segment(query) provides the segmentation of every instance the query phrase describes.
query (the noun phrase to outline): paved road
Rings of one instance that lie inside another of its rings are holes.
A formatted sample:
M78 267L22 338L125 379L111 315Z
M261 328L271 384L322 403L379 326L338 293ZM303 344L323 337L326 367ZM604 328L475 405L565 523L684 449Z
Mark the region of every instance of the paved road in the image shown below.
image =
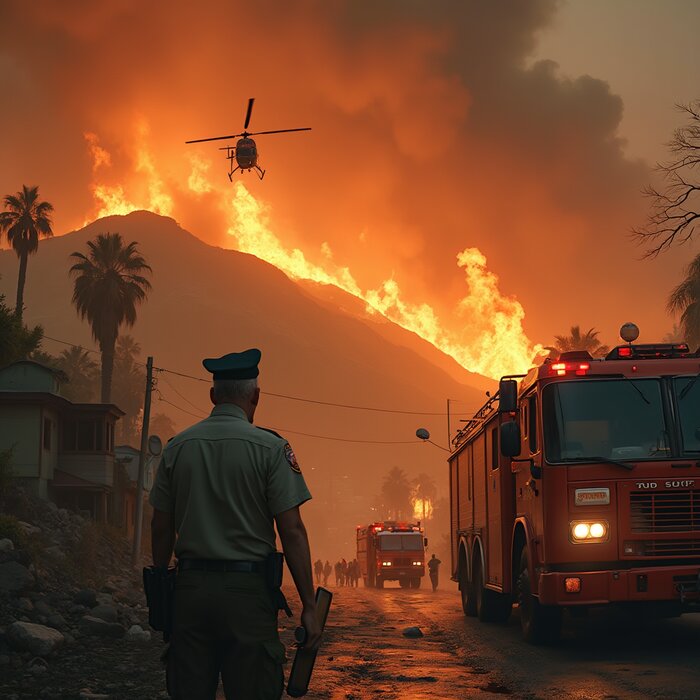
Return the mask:
M635 699L652 698L695 700L700 697L700 614L667 620L636 619L615 611L594 611L586 620L566 620L562 641L556 647L532 647L521 641L517 609L507 625L487 625L463 616L456 587L450 583L448 589L433 593L429 590L335 588L334 606L308 699L353 700L372 698L411 700L461 698L493 698L506 695L515 698ZM421 639L405 639L400 632L409 625L419 625L426 636ZM283 640L289 644L292 625L284 622Z

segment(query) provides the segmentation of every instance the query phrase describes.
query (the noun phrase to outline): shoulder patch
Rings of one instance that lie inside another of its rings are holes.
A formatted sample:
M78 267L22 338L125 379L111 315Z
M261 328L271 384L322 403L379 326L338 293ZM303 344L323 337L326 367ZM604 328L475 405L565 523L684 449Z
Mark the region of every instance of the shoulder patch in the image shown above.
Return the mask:
M301 470L292 448L290 444L286 443L284 450L285 457L293 471L300 474Z

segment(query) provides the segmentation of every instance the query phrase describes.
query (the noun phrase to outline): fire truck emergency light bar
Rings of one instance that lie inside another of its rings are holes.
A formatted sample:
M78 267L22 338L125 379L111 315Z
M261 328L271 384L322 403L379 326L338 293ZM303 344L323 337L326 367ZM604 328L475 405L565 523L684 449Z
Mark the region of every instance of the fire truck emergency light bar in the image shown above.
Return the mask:
M687 343L674 343L672 344L654 344L624 345L615 347L606 357L605 360L626 359L651 359L672 358L681 357L690 353L689 347Z

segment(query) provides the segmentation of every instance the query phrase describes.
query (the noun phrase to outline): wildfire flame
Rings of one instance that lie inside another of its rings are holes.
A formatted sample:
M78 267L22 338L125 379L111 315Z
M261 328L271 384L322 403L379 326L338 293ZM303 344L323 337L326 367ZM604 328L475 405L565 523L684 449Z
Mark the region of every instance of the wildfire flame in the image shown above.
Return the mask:
M422 522L432 519L433 513L433 505L431 499L423 499L417 498L412 501L413 505L413 518Z
M272 229L269 206L255 198L240 180L234 183L232 194L227 184L225 191L208 178L210 163L192 154L190 158L190 173L186 179L188 191L196 195L219 191L222 195L222 207L229 220L227 232L235 241L238 250L252 254L282 270L291 277L336 286L366 302L367 313L378 313L431 343L467 369L494 378L527 370L535 357L543 352L542 346L530 343L521 326L526 313L516 299L503 296L498 289L498 277L486 267L487 259L477 248L467 248L456 255L456 263L464 272L468 293L454 306L454 318L463 319L459 331L449 330L429 304L408 301L395 279L389 277L373 289L361 289L348 266L334 264L331 246L324 241L319 252L320 264L311 262L300 248L287 249ZM109 185L98 181L111 167L111 156L100 144L96 134L85 134L92 160L95 180L92 189L96 204L94 218L144 209L170 216L175 206L165 183L159 175L148 145L148 128L144 121L137 125L133 158L133 177L129 184L129 197L121 184Z

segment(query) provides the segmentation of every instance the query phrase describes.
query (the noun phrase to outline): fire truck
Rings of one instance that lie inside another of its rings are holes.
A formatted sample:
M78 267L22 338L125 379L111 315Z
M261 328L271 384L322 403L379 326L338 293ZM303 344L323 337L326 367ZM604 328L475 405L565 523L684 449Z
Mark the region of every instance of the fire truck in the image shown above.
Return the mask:
M501 378L499 389L454 438L449 461L451 516L452 578L458 582L464 614L486 621L505 621L517 603L524 639L533 643L550 642L559 638L564 607L573 615L583 615L589 607L613 604L636 606L670 616L700 609L700 349L692 354L686 344L632 344L639 334L635 324L624 324L621 334L626 344L613 348L604 359L595 359L586 352L568 352L521 375Z
M401 588L419 588L425 572L425 549L427 542L419 522L415 524L390 521L385 521L357 527L357 558L365 586L384 588L384 581L399 581Z

